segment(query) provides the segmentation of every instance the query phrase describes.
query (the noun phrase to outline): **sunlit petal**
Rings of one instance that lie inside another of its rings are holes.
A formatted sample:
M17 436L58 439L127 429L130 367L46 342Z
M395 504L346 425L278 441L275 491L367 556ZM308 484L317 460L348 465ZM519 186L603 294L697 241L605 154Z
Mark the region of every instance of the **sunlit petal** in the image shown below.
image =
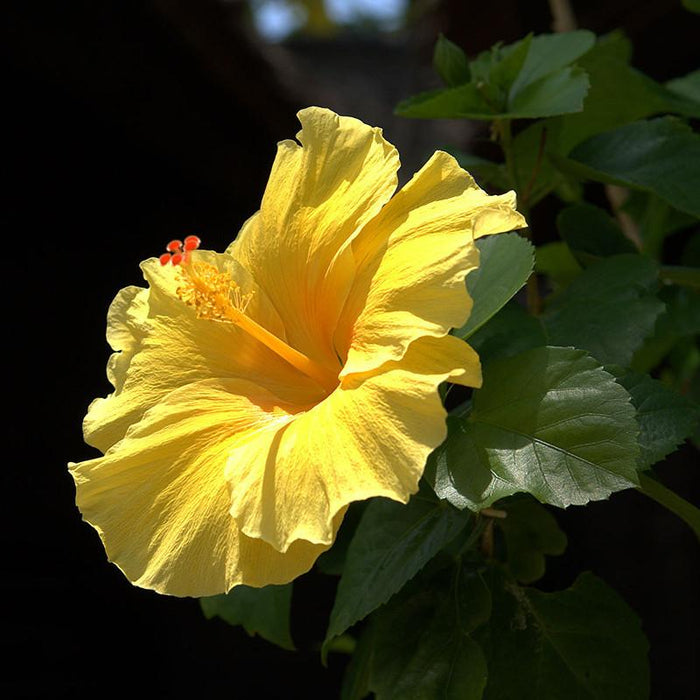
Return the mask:
M340 368L333 346L333 331L354 276L354 261L349 246L354 235L390 198L397 186L398 155L394 147L384 140L380 129L372 128L353 118L341 117L326 109L310 108L298 113L303 129L297 136L301 145L293 141L281 141L258 215L249 221L229 251L242 264L253 273L258 284L263 288L283 319L290 344L313 359Z
M100 458L72 465L80 510L101 536L109 557L135 584L169 594L200 596L222 593L239 584L255 586L287 582L309 569L318 555L331 545L349 503L381 495L404 503L416 491L428 456L446 437L446 413L437 390L444 381L479 387L482 369L474 349L448 332L466 322L471 306L464 277L480 263L474 238L524 225L512 193L490 198L448 154L438 152L394 198L398 154L377 129L317 107L302 111L299 142L281 142L261 207L224 254L200 250L198 237L168 243L168 252L141 265L148 288L129 287L118 294L109 311L107 338L114 350L107 369L115 393L91 404L84 425L85 439L106 453Z
M303 402L319 395L318 387L295 371L275 354L235 326L203 321L177 297L178 279L172 267L162 267L154 258L143 263L144 274L150 285L148 291L133 287L121 291L113 303L108 314L108 339L117 353L111 357L108 374L116 390L110 397L93 400L84 422L85 441L104 451L122 438L131 424L140 419L145 411L177 388L204 379L242 377L282 391L284 386ZM203 251L200 256L238 279L244 291L253 293L247 311L251 317L260 319L268 328L284 337L284 330L275 310L247 273L230 256L213 254Z
M341 376L370 370L390 360L399 360L412 341L422 336L443 336L453 327L460 327L467 319L472 304L465 286L465 276L478 265L478 252L473 242L474 232L506 231L521 220L504 211L512 200L510 195L499 198L489 197L448 153L438 152L364 229L352 243L357 267L356 277L336 332L336 349L345 362Z
M326 545L334 538L333 517L351 502L375 496L382 496L405 502L416 491L428 454L442 442L446 434L445 414L436 388L447 377L464 377L471 383L480 383L480 368L474 351L457 338L423 338L412 345L402 362L389 364L374 374L350 377L328 398L282 427L261 432L231 451L226 472L231 488L231 513L247 536L263 539L282 552L299 539Z
M258 431L274 430L293 419L282 403L268 391L242 380L207 380L183 387L162 400L128 431L128 435L101 458L74 465L72 470L77 486L77 502L85 518L98 530L110 559L137 585L176 595L200 596L221 593L238 584L258 585L287 582L310 568L325 546L299 541L283 555L262 541L241 536L234 520L228 514L230 499L224 471L230 452L238 442L248 440ZM329 524L332 532L336 528L338 523Z

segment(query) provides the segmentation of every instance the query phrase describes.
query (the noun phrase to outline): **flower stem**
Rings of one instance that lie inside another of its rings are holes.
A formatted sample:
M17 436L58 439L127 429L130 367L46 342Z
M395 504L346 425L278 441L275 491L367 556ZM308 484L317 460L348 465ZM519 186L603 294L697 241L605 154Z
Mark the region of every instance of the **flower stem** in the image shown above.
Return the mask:
M530 180L523 191L520 185L519 176L512 142L511 119L501 119L496 122L501 147L510 181L518 196L518 209L529 223L529 213L528 198L533 187L541 164L541 154L539 154ZM534 271L528 279L526 289L526 298L529 311L534 315L538 315L542 309L537 276ZM528 222L528 227L522 231L522 235L532 243L532 231ZM540 142L540 152L544 151L544 134Z
M496 123L501 148L503 152L507 172L512 186L520 196L520 190L519 181L512 143L511 119L499 119Z
M644 473L639 473L640 485L638 490L665 507L687 523L700 541L700 509L699 509L651 477Z

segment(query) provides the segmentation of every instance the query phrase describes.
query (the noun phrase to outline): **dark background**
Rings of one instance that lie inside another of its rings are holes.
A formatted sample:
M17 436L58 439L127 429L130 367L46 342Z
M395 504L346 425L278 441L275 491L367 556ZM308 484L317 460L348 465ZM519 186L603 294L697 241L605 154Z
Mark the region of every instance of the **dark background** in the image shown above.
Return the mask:
M300 651L287 653L218 620L205 621L196 601L170 598L132 587L106 559L95 531L81 521L65 464L94 456L81 438L80 423L91 398L110 392L104 369L108 354L104 333L106 307L120 287L140 283L138 261L160 253L167 240L196 232L209 248L222 249L259 204L277 141L297 133L296 109L316 103L380 126L402 152L404 181L435 148L449 144L468 148L484 134L470 124L414 122L391 116L396 101L436 83L429 67L433 44L440 30L473 55L498 40L513 41L529 31L551 31L548 3L508 0L414 3L415 19L399 32L381 33L369 27L339 29L323 37L308 31L273 47L254 34L244 3L209 0L86 0L82 2L16 2L3 5L3 195L2 219L5 334L5 445L11 447L4 468L2 547L2 687L4 697L102 697L110 694L172 696L287 698L335 698L346 659L333 655L328 669L321 667L318 652L333 594L334 579L307 575L296 583L292 631ZM619 591L640 616L651 643L653 698L691 698L698 691L699 563L697 543L681 521L635 492L624 492L607 501L557 514L571 541L567 555L551 561L544 588L566 587L581 570L591 569ZM622 26L635 42L635 65L661 81L696 69L698 22L675 1L597 0L573 3L580 26L602 33ZM692 501L698 488L698 452L688 445L658 469L666 483Z

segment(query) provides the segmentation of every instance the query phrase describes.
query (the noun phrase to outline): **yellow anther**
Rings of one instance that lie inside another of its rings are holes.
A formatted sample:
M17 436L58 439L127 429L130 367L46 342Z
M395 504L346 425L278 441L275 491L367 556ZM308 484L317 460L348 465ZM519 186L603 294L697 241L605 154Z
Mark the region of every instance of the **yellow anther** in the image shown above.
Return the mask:
M179 266L182 283L177 289L178 297L185 303L194 308L199 318L228 322L235 322L230 311L234 310L244 314L253 295L252 292L244 294L238 284L225 272L221 272L211 264L205 263L191 263Z
M181 284L177 289L177 295L185 303L194 308L198 318L234 324L248 333L298 370L311 378L323 388L330 392L339 384L337 374L320 365L290 346L246 315L246 310L253 295L252 293L243 293L239 285L231 279L230 274L219 270L209 263L187 261L178 267L181 277Z

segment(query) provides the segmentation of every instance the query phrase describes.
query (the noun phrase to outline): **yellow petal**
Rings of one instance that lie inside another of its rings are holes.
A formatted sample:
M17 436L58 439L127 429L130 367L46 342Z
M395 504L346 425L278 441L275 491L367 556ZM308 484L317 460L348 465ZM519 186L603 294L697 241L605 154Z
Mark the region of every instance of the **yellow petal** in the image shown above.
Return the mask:
M107 369L107 375L109 380L117 390L121 389L129 365L147 331L146 319L148 312L148 291L134 285L121 290L114 299L108 311L106 336L109 344L115 352L109 358Z
M298 540L283 555L264 542L243 536L229 514L230 498L223 471L234 444L250 439L258 431L275 430L292 420L289 407L263 388L241 380L210 380L195 383L172 393L131 428L126 436L101 458L70 466L77 487L77 502L85 519L98 530L109 557L135 585L178 596L202 596L222 593L239 584L258 586L289 581L310 568L325 546ZM334 533L343 517L341 512L329 528Z
M354 275L354 261L349 245L354 235L387 202L397 185L398 153L383 139L380 129L370 127L355 119L339 116L325 109L309 108L298 113L303 128L297 136L302 145L289 141L281 141L258 215L248 221L229 251L245 267L254 272L257 283L263 288L284 321L289 344L315 361L338 370L340 365L333 347L333 331Z
M128 427L172 391L187 384L210 378L244 377L274 390L281 396L290 391L302 404L320 395L318 387L258 341L234 325L197 318L193 310L177 298L178 279L172 266L161 266L155 258L143 263L144 274L151 285L148 291L130 287L118 294L108 313L108 338L117 353L111 357L108 373L116 391L105 399L96 399L90 406L83 425L85 440L104 452L124 436ZM199 260L213 264L220 270L229 272L239 283L243 291L254 294L245 313L284 339L284 329L274 308L245 271L230 256L198 251Z
M333 540L348 504L378 495L405 502L416 490L428 455L446 437L445 412L436 390L444 379L476 387L482 382L478 357L468 345L447 333L465 322L471 305L463 279L479 263L474 238L523 225L511 194L489 198L448 154L438 153L393 200L399 156L376 129L317 107L300 112L299 142L281 142L259 213L249 219L225 255L196 250L191 257L203 266L186 274L152 259L142 265L149 289L127 288L118 295L109 313L108 338L115 351L107 370L116 392L92 403L85 424L86 439L106 452L102 458L72 466L80 509L99 532L109 556L135 584L175 595L212 595L239 584L258 585L287 582L307 570ZM253 296L245 311L239 293Z
M453 337L417 340L401 361L384 366L376 375L351 376L329 397L279 429L264 431L232 449L226 472L231 488L231 512L245 535L263 540L283 552L300 539L328 546L334 538L333 518L353 501L382 496L405 502L416 491L429 453L442 442L446 434L445 413L437 393L438 384L451 376L467 376L474 383L481 381L478 360L467 344Z
M389 363L387 367L399 365L411 368L413 372L428 374L436 367L443 368L449 373L443 378L453 383L475 388L480 388L482 384L482 376L480 359L475 350L464 341L454 336L448 335L440 338L429 336L422 337L412 343L403 359L397 363Z
M484 194L489 200L488 205L478 212L474 221L474 239L486 235L495 234L526 227L527 223L523 216L516 209L516 193L511 191L502 195L490 196Z
M336 333L336 349L342 358L348 357L340 376L371 370L388 361L400 359L410 344L421 336L443 336L453 327L459 327L466 321L471 307L464 276L478 265L478 251L473 243L473 235L509 229L520 219L507 208L515 202L510 195L491 197L478 187L472 178L446 153L438 152L360 233L352 244L358 270Z

